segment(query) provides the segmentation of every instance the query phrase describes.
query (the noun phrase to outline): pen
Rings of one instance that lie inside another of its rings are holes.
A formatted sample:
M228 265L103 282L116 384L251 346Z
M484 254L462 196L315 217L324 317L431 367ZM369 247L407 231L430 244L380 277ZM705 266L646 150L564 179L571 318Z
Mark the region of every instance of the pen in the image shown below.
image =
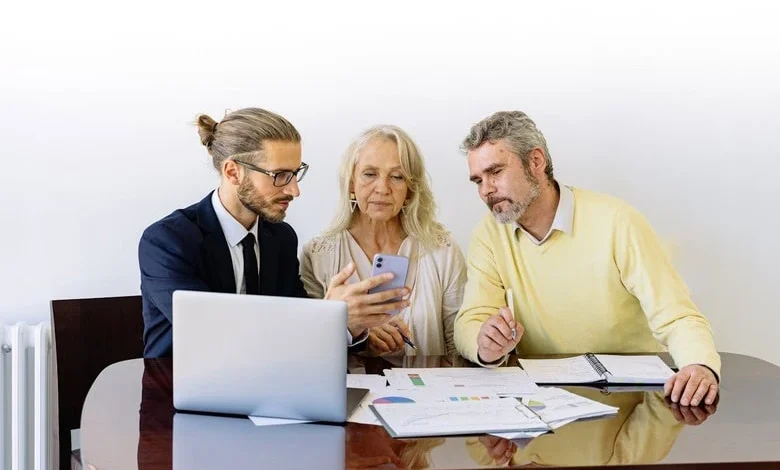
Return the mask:
M403 334L398 326L394 326L398 329L399 333L406 344L407 344L411 347L416 350L417 349L413 342Z
M507 304L509 308L513 318L514 320L515 316L513 302L513 295L511 289L507 289ZM515 340L516 336L516 328L512 328L511 331L512 336L512 340Z

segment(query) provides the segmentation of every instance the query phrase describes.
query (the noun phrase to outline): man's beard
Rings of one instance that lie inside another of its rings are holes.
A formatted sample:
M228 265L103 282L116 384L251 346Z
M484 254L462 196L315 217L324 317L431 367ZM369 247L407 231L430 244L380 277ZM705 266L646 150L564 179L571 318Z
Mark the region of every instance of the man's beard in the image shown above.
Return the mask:
M292 201L293 197L289 196L283 196L272 199L268 199L258 195L255 187L249 178L245 177L240 184L237 192L239 200L245 207L259 216L264 220L274 223L279 223L286 217L286 211L277 209L274 205L279 202Z
M531 186L527 195L524 200L519 203L509 198L501 197L489 197L487 201L487 205L490 209L497 222L504 224L509 224L519 220L526 212L531 205L538 197L540 193L540 185L537 179L529 180ZM494 206L503 201L506 201L507 208L494 208Z

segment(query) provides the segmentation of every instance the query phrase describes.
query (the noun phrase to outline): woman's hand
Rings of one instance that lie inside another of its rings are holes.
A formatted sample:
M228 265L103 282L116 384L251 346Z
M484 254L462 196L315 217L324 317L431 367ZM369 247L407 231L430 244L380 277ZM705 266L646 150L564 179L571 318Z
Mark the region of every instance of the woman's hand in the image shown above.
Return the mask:
M400 350L405 346L401 333L411 340L411 333L405 322L399 317L394 317L393 319L379 326L372 328L369 332L367 348L369 353L377 355L381 355L395 352Z

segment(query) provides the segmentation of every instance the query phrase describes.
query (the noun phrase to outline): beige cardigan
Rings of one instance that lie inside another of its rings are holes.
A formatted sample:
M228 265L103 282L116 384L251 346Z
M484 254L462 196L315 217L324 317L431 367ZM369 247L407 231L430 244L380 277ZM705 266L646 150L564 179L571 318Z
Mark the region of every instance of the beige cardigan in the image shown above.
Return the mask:
M464 256L454 239L446 235L435 249L426 249L416 240L407 236L397 254L409 257L410 261L406 284L411 290L410 305L399 313L411 330L411 339L417 347L416 351L407 345L399 354L408 355L434 355L457 354L454 344L454 321L461 304L466 277L466 270ZM301 276L307 293L313 298L324 298L331 277L354 261L357 270L349 280L349 284L370 277L372 264L349 232L344 231L335 235L317 237L304 245L301 257Z

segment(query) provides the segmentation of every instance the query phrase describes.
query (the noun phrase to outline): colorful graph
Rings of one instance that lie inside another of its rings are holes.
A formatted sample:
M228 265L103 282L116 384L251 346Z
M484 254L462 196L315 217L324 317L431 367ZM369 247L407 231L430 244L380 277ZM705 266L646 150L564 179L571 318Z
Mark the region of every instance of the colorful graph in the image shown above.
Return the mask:
M528 400L526 404L530 409L534 411L538 411L543 409L547 407L546 406L545 404L539 401L530 399L532 400Z
M388 396L386 397L381 397L373 400L373 404L379 404L400 403L415 403L415 401L411 399L406 397L392 396Z
M413 373L409 373L408 376L413 385L418 386L425 386L424 382L421 378L419 374Z
M491 398L492 397L486 396L464 396L456 397L458 396L449 397L450 402L451 401L472 401L487 400Z

